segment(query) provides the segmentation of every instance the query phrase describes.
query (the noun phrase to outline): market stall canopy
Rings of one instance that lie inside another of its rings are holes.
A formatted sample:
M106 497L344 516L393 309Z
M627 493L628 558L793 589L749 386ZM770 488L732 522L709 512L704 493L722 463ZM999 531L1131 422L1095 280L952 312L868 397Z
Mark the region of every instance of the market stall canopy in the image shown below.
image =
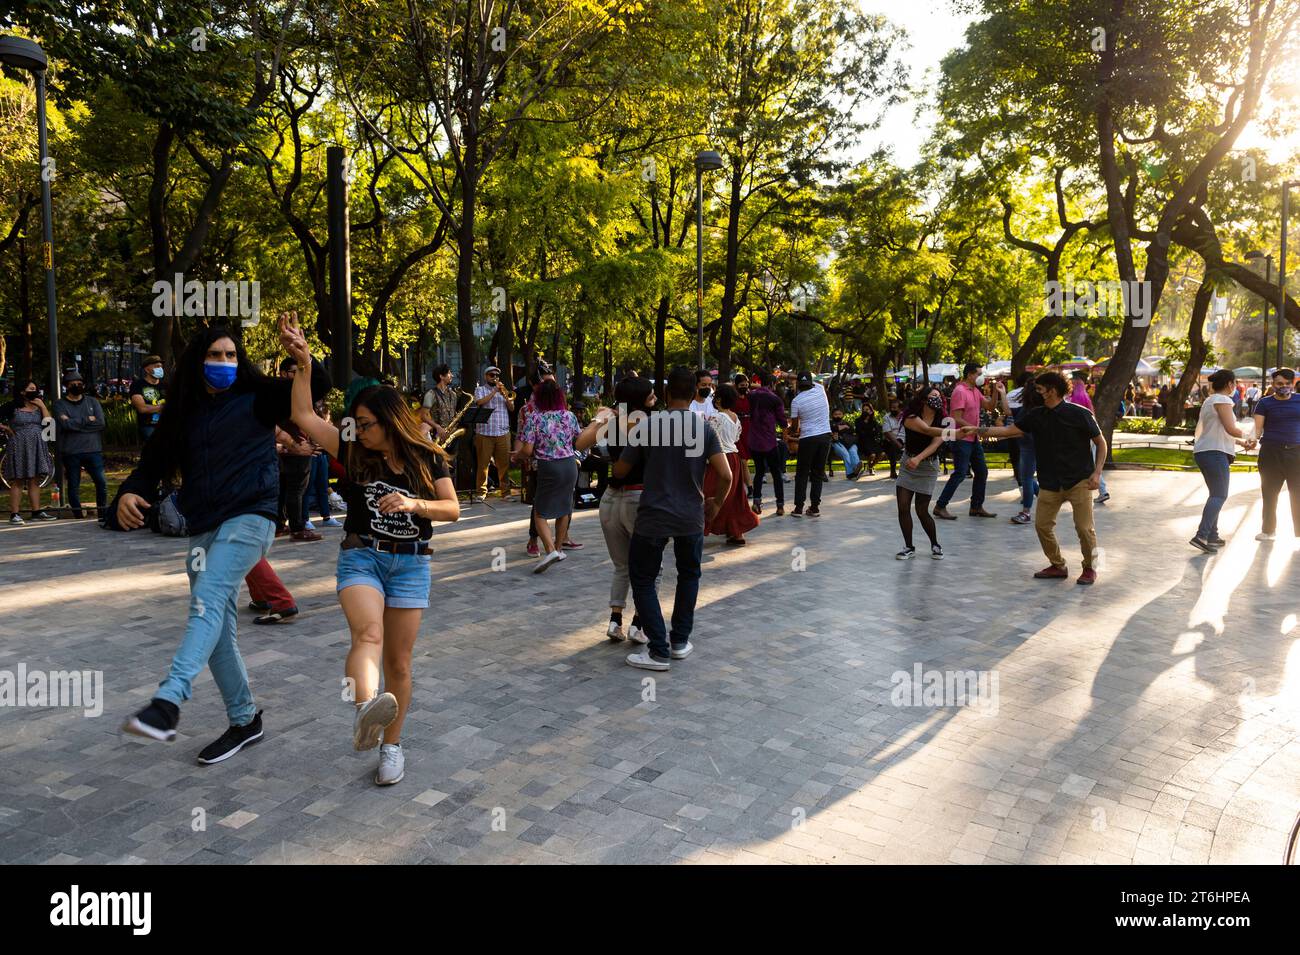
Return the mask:
M1134 374L1140 377L1151 377L1159 374L1158 368L1145 359L1139 359ZM1111 358L1107 357L1096 361L1093 366L1094 373L1099 370L1103 371L1107 368Z
M1263 370L1257 366L1244 366L1233 369L1234 375L1240 379L1262 379L1263 375Z

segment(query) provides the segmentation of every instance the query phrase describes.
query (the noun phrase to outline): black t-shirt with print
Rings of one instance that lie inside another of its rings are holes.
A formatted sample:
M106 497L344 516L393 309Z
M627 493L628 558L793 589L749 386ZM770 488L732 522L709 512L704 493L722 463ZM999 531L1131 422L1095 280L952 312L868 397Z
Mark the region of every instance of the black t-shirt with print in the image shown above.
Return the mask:
M152 379L138 378L133 380L129 393L130 397L139 394L147 405L158 405L165 399L165 388L160 379ZM136 411L137 424L139 428L154 426L158 423L160 412L142 412Z
M347 505L344 531L375 539L398 541L429 541L433 532L432 521L408 512L381 514L377 502L386 495L396 491L412 497L411 485L406 475L396 473L385 467L382 479L363 483L354 483L350 480L340 481L340 490ZM440 457L430 451L427 463L434 481L448 476L448 470ZM345 470L349 468L349 459L356 442L340 441L338 459Z

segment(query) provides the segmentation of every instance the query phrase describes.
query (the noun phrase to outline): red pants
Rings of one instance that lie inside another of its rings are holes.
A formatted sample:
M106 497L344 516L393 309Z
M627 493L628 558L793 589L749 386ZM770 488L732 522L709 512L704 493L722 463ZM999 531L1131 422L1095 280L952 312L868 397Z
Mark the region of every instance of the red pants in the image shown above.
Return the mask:
M264 557L246 576L245 581L253 601L270 604L270 612L284 611L295 606L294 599L266 559Z

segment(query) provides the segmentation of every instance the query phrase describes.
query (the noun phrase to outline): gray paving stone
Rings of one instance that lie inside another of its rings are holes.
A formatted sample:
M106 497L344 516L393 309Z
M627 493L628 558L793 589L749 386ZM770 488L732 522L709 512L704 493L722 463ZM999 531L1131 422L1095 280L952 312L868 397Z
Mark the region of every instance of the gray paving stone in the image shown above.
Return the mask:
M104 673L104 715L21 707L0 710L0 862L325 864L498 862L1275 863L1300 794L1296 675L1287 671L1300 605L1300 558L1285 541L1258 546L1255 478L1238 474L1221 522L1232 543L1215 558L1185 549L1205 493L1197 475L1118 472L1096 522L1107 563L1096 588L1029 579L1043 561L1032 532L998 521L942 524L947 562L897 562L892 483L882 478L829 484L820 521L766 518L740 551L707 544L693 657L654 677L655 701L642 700L645 674L622 665L627 646L603 638L609 566L594 512L578 513L573 532L589 546L540 579L523 552L527 513L516 504L438 531L432 596L414 658L415 698L405 732L407 779L388 790L372 786L374 755L350 752L350 710L338 697L348 631L333 597L333 531L322 544L277 544L270 557L305 611L292 626L241 629L241 645L267 729L265 742L216 767L197 766L195 753L225 728L225 713L209 675L199 678L173 746L123 739L116 727L148 698L174 651L186 606L182 542L146 535L110 535L83 521L0 529L0 669L92 669ZM894 706L894 684L918 665L925 671L997 674L997 712L952 705ZM994 474L990 505L1010 515L1015 497L1008 474ZM488 572L495 545L508 546L507 572ZM805 548L807 571L791 570L792 547ZM1061 527L1066 557L1074 561L1068 518ZM207 814L204 832L190 827L196 808ZM662 592L670 595L676 571L666 566Z

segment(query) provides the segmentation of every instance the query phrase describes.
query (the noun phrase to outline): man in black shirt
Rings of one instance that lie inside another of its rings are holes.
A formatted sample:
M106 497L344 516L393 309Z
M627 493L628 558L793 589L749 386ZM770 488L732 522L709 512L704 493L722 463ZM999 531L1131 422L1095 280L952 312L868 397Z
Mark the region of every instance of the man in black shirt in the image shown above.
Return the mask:
M1091 491L1098 489L1107 451L1107 444L1092 413L1085 408L1065 401L1068 386L1063 376L1053 371L1037 376L1034 386L1043 399L1043 405L1026 412L1018 424L999 427L962 428L967 433L975 432L981 437L1021 437L1032 434L1036 449L1040 494L1035 515L1035 528L1050 565L1033 576L1040 579L1062 579L1069 576L1054 531L1056 518L1063 503L1070 502L1083 556L1083 571L1076 583L1090 586L1096 579L1097 540L1094 527Z

